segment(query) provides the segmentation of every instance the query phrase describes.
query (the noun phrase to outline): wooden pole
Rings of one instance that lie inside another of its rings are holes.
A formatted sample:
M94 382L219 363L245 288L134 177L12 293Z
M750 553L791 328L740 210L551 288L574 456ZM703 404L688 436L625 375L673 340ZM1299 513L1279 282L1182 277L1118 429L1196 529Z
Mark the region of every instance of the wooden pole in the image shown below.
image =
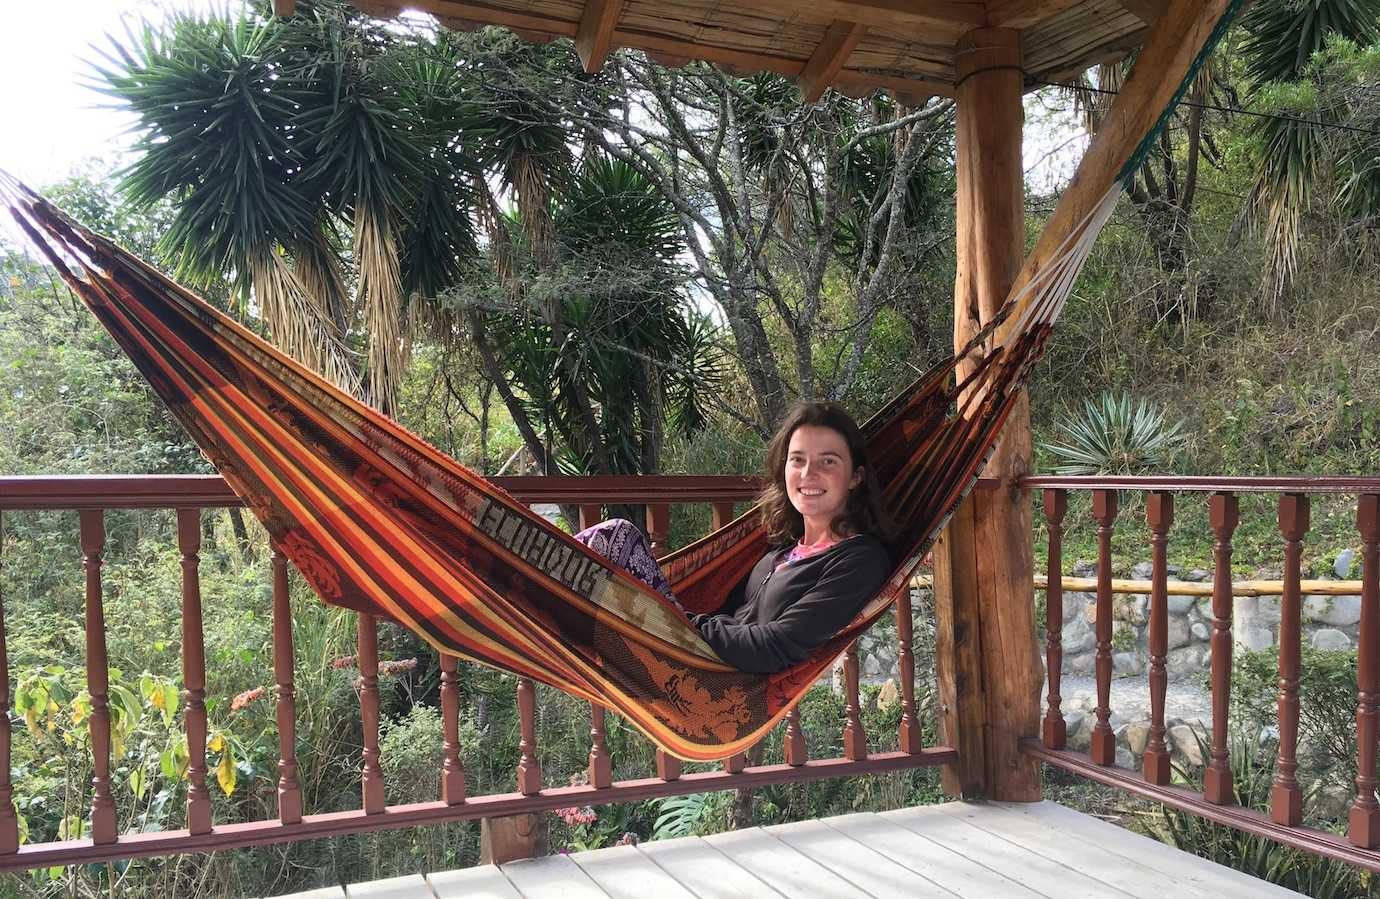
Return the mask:
M1032 517L1029 493L1012 485L1031 470L1028 400L1021 395L984 474L1001 479L999 489L975 491L968 502L967 514L956 514L936 549L936 599L941 649L966 647L968 652L941 653L941 695L959 706L945 711L945 739L960 752L960 764L945 776L945 786L953 792L1011 801L1037 801L1041 796L1038 766L1019 751L1020 739L1039 736L1039 695L1043 678L1035 632L1031 585L1033 576ZM1000 308L1020 272L1025 240L1022 157L1023 81L1020 33L1014 29L982 28L962 37L956 53L958 198L957 270L955 296L955 347L962 347ZM958 376L963 378L977 362L971 360ZM980 701L981 712L963 705Z

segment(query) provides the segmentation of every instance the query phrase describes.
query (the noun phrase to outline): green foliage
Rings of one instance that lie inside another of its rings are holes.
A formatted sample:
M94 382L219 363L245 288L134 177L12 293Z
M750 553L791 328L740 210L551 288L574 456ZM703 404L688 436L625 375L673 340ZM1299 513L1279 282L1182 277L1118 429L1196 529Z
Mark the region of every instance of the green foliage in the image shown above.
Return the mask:
M1060 425L1064 443L1046 443L1043 448L1061 461L1054 472L1063 475L1113 474L1122 475L1142 474L1166 470L1185 443L1182 421L1168 422L1164 407L1145 399L1133 401L1129 395L1106 392L1097 403L1086 399L1081 416L1065 418Z

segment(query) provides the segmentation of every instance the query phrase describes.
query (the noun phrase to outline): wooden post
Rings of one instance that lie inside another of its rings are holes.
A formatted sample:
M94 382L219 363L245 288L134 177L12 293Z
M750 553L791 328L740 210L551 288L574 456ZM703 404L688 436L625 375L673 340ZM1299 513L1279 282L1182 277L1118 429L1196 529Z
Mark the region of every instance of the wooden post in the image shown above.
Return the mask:
M1038 766L1018 749L1020 739L1039 736L1039 695L1043 677L1034 628L1032 518L1029 494L1013 485L1030 470L1029 400L1020 396L984 474L1000 479L998 489L977 491L952 520L935 549L936 597L945 741L959 750L960 762L943 776L947 791L1002 800L1035 801L1041 798ZM1021 269L1025 238L1022 155L1023 81L1020 32L1012 29L985 28L966 33L957 46L957 270L955 296L955 347L962 347L1002 306ZM964 377L977 362L971 359L958 374ZM981 702L981 710L966 707Z

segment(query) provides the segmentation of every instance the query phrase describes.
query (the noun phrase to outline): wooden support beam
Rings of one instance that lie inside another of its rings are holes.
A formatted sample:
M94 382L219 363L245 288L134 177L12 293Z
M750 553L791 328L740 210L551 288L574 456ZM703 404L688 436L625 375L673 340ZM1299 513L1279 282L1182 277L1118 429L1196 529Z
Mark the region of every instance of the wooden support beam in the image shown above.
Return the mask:
M989 26L1022 29L1034 26L1082 2L1082 0L987 0L987 22Z
M1171 0L1143 44L1134 69L1112 105L1069 186L1064 191L1012 289L1018 292L1037 274L1054 262L1067 236L1085 219L1113 186L1127 156L1127 145L1138 141L1149 132L1175 94L1202 47L1230 5L1232 0ZM1012 326L1020 317L1019 312L1009 319Z
M611 49L611 40L618 17L623 5L623 0L587 0L575 37L575 45L585 71L592 74L602 69L605 60Z
M799 80L803 100L807 103L815 103L839 74L848 58L867 30L864 24L840 20L831 24L827 30L825 36L803 68Z
M1030 470L1031 448L1028 401L1022 394L1009 418L985 473L1000 478L1000 488L974 492L965 505L971 513L955 515L936 549L936 622L955 633L943 637L958 644L962 637L978 645L978 664L946 675L980 683L941 685L941 696L957 696L960 758L981 751L981 774L964 764L963 794L1009 801L1036 801L1041 795L1038 765L1020 751L1020 739L1039 735L1039 694L1043 678L1037 647L1030 585L1034 574L1031 509L1028 493L1014 484ZM963 36L957 48L957 270L955 290L955 346L961 347L1000 310L1020 269L1025 234L1022 156L1023 88L1021 33L1013 28L982 28ZM984 706L981 712L963 708L962 693ZM970 359L957 374L962 380L978 362ZM938 589L947 577L949 590Z
M745 8L796 16L813 20L850 21L886 29L890 33L906 30L923 29L953 31L956 35L985 23L988 12L982 0L894 0L812 0L808 4L796 0L752 0Z

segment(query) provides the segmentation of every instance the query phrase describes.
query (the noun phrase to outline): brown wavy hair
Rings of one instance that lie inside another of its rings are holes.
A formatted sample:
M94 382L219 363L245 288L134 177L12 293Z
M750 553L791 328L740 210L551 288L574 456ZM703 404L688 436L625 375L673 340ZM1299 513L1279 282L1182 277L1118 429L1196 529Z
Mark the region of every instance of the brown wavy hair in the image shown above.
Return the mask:
M765 487L759 497L763 524L773 545L798 541L805 534L803 517L790 502L785 483L785 467L792 435L799 427L807 425L827 428L842 435L848 447L854 472L860 467L864 470L861 482L851 490L845 509L830 525L838 535L870 534L886 542L890 541L893 529L883 504L879 485L869 459L864 439L856 422L842 406L832 402L802 401L791 409L770 442L766 456Z

